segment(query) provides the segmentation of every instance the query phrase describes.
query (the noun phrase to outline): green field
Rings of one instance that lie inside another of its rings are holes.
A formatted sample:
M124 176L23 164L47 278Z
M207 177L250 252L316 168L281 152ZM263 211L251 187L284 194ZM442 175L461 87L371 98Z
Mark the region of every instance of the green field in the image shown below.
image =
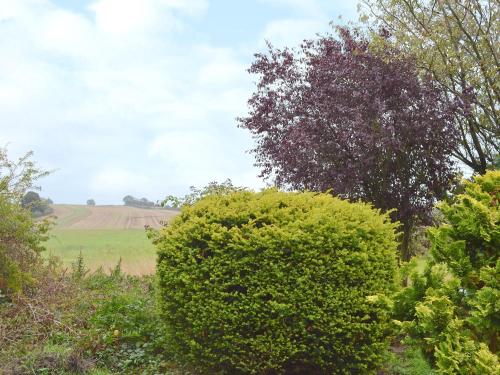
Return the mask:
M71 205L53 205L54 213L52 219L54 227L46 244L47 256L51 255L59 257L65 266L70 267L82 253L85 264L90 270L95 270L101 267L106 271L116 266L120 259L123 272L135 275L151 274L155 272L156 254L155 248L147 237L144 227L146 225L157 228L161 227L162 223L175 216L177 212L159 209L146 209L124 206L93 206Z
M153 273L155 268L156 252L155 248L147 237L144 230L138 229L116 230L102 230L56 229L51 232L50 238L46 245L48 255L60 256L64 265L69 267L77 258L81 252L86 266L92 270L102 267L107 271L115 266L121 257L122 260L122 270L130 274L146 274Z

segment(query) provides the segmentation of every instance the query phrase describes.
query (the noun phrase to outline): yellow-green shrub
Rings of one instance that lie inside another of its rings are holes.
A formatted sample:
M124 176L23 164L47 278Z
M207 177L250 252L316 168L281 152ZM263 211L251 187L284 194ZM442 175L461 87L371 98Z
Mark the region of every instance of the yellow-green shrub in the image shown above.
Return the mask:
M249 374L294 373L332 373L336 374L375 373L387 344L388 296L395 286L396 254L395 227L386 216L362 203L349 203L326 194L278 192L272 189L257 193L244 191L206 196L191 206L185 206L180 215L156 237L159 249L158 268L161 306L164 318L169 328L172 347L183 360L209 373Z
M500 193L500 171L490 171L482 176L475 176L472 181L464 181L464 192L456 196L449 202L443 202L439 206L445 221L429 231L431 244L431 248L429 261L423 273L414 272L410 273L410 286L396 296L396 318L404 320L403 326L408 336L406 341L421 349L429 361L440 374L500 374L500 362L497 357L500 338L500 219L499 213Z

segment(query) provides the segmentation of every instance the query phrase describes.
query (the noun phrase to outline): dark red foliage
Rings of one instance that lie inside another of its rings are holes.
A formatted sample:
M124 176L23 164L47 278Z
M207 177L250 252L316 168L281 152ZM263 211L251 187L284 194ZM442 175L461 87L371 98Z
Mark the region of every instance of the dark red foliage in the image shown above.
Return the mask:
M442 93L431 80L418 78L414 63L390 49L375 53L369 47L369 42L355 31L338 28L338 39L328 35L313 41L305 41L299 50L269 48L268 54L258 54L249 71L260 76L256 91L249 101L250 111L248 117L239 119L240 126L251 131L257 142L254 152L263 177L274 178L277 185L282 187L323 191L332 189L333 193L349 199L367 201L384 210L396 208L393 218L400 221L407 235L415 224L425 222L436 199L442 197L455 175L450 155L458 139L452 120L453 109L442 98Z

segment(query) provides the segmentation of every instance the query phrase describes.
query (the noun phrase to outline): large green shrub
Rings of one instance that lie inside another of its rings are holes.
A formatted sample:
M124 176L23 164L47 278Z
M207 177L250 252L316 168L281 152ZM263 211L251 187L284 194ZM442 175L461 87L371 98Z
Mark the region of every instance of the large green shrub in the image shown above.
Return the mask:
M35 223L33 220L29 211L24 209L18 205L9 201L0 193L0 297L3 293L8 295L15 292L21 292L24 286L30 284L32 280L31 271L35 269L41 260L39 254L43 250L42 241L45 237L46 225L43 223Z
M22 198L25 194L27 189L31 188L36 179L47 174L39 170L30 159L31 153L27 154L16 161L9 160L5 149L0 148L0 302L4 295L21 292L23 288L33 282L32 271L37 269L41 259L40 252L44 249L43 242L46 238L45 234L48 228L48 222L36 222L32 219L30 211L22 207Z
M375 373L386 348L388 309L388 296L395 286L396 254L395 227L388 218L366 204L343 201L326 194L279 192L271 189L258 193L243 191L206 196L191 206L184 206L180 215L160 233L156 242L159 249L158 270L163 317L169 327L171 344L179 357L207 373L252 374L293 373L332 373L336 374Z
M440 226L430 229L431 256L426 268L422 274L414 270L408 273L410 277L410 286L396 296L396 311L398 318L404 321L403 326L408 334L408 342L420 348L439 373L454 374L500 374L500 366L497 355L500 336L500 220L499 213L500 191L500 171L492 171L464 183L464 191L449 202L443 202L439 206L445 220Z

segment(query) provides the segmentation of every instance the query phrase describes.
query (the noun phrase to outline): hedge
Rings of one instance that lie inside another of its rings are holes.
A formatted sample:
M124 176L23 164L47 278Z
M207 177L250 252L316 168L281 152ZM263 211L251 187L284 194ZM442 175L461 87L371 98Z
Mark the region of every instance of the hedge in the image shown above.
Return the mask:
M385 351L389 312L387 297L395 288L397 246L395 228L386 215L366 204L343 201L328 194L307 193L286 193L270 189L257 193L243 191L205 197L191 206L185 206L178 217L162 231L157 241L159 249L158 269L162 315L169 329L171 347L179 357L205 373L250 374L299 373L367 374L376 372Z

